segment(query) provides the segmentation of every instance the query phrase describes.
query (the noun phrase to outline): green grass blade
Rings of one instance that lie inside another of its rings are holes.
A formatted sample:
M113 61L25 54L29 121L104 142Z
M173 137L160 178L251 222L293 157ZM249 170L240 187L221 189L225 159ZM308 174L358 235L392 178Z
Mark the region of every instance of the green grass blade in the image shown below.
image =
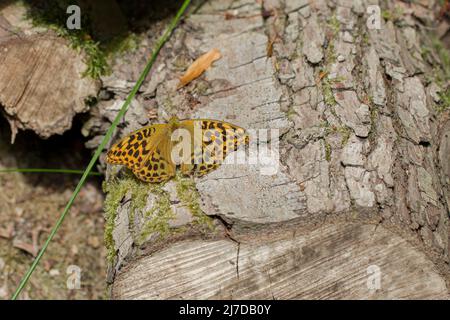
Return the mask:
M3 173L53 173L72 174L82 174L86 171L82 170L66 169L56 169L36 168L10 168L6 169L0 169L0 174ZM89 175L101 176L102 174L99 172L90 172Z
M185 0L170 24L168 28L158 42L149 61L145 67L138 80L120 110L94 154L90 162L84 172L80 180L64 210L55 224L49 236L17 288L11 299L15 301L20 293L21 293L45 252L49 244L57 232L83 185L85 181L113 133L119 122L126 112L132 100L135 96L144 81L163 46L167 41L190 3L190 0Z

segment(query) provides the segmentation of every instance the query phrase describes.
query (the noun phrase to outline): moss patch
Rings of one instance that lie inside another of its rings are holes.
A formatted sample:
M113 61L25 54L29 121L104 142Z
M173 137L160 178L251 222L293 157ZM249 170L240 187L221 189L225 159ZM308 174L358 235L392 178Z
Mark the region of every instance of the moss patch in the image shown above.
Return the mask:
M168 193L159 188L157 188L152 191L157 197L156 201L153 207L144 214L146 220L142 229L137 239L137 243L140 245L146 241L150 235L156 235L160 240L165 238L170 232L169 221L175 218L175 215L171 208L170 199Z
M117 215L117 210L121 201L126 194L128 190L125 186L117 183L114 181L107 184L106 179L103 183L103 190L107 195L104 203L105 221L105 226L104 239L105 245L107 249L107 260L111 262L114 260L115 254L115 249L113 236L113 232L115 224L115 219Z
M335 14L327 21L327 25L332 31L334 36L336 36L340 30L341 26L341 25L339 21L336 16L336 14Z
M131 198L129 217L130 225L134 225L134 219L136 210L142 210L146 205L148 194L152 192L162 191L160 185L150 184L143 183L134 177L131 173L127 172L121 179L113 178L109 181L104 181L103 186L103 191L107 194L104 205L105 217L105 228L104 239L108 252L108 261L113 261L116 253L115 243L113 237L113 232L115 225L115 220L117 215L117 211L121 202L126 195L129 194Z
M200 196L198 192L193 178L184 176L178 174L176 178L176 187L177 195L184 206L186 206L194 217L193 224L194 224L202 228L205 228L209 230L214 230L213 219L205 214L201 209L199 204Z
M440 101L436 105L436 111L441 112L450 109L450 88L448 82L450 78L450 53L441 41L434 35L427 35L424 40L427 45L423 46L421 49L422 57L427 61L434 66L433 70L425 80L429 83L434 82L441 88L441 92L439 92Z
M55 1L39 0L33 0L22 3L27 7L27 18L30 19L34 26L44 27L53 30L60 36L68 40L73 48L84 52L86 56L85 62L87 66L82 76L88 76L96 79L103 75L109 74L111 70L108 62L112 54L123 52L137 47L138 39L136 34L128 31L128 26L124 25L117 29L122 31L104 38L96 32L100 17L97 16L99 10L108 10L108 7L103 8L101 4L93 3L88 3L78 0L59 0ZM81 29L68 30L66 26L67 19L70 15L65 12L70 5L78 5L81 9ZM125 24L126 20L119 22Z
M440 101L437 106L437 110L438 112L442 112L446 110L450 110L450 88L447 88L446 91L439 93Z
M402 8L397 6L391 11L389 10L383 10L381 11L381 15L385 21L391 21L394 23L398 25L401 23L404 13Z
M331 157L332 149L330 143L328 141L324 140L325 152L325 159L329 162L331 161Z
M326 77L324 77L324 79L322 82L323 93L325 105L332 106L336 105L336 101L334 97L333 91L332 89L330 80Z
M347 143L349 139L352 132L352 129L349 127L344 125L344 126L337 127L333 125L332 127L328 122L325 121L320 124L320 127L325 128L325 135L327 136L331 134L336 134L336 133L340 134L341 138L341 147L345 146ZM326 158L329 162L331 159L331 155L332 149L330 144L325 140L324 139L325 143Z
M130 226L134 226L137 212L141 212L143 220L142 227L138 230L130 230L136 243L140 246L147 241L151 235L155 235L155 241L161 240L174 233L178 233L184 231L185 227L174 228L170 226L170 221L176 218L175 212L173 211L169 193L163 189L163 184L151 184L142 182L136 178L127 169L120 179L115 177L108 181L103 183L103 190L107 194L104 206L106 224L104 237L106 246L108 251L108 261L112 262L116 254L116 249L113 237L113 233L115 226L115 221L119 207L125 196L129 195L130 199L129 218ZM209 232L214 230L213 218L209 217L201 210L199 202L200 196L196 188L195 181L190 177L186 177L178 173L174 180L177 196L183 205L189 210L193 217L192 225L202 232ZM150 209L144 212L150 194L154 194L155 198L153 205Z
M350 137L352 131L349 127L345 126L344 126L337 128L337 132L339 132L340 133L342 137L341 142L341 146L345 146L347 143Z

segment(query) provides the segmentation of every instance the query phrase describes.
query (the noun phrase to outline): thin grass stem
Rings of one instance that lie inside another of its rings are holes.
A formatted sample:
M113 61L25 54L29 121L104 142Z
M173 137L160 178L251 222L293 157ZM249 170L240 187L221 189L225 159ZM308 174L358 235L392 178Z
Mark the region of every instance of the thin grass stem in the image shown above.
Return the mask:
M57 169L37 168L10 168L6 169L0 169L0 174L3 173L52 173L71 174L82 174L86 171L82 170L68 169ZM90 172L89 175L101 176L102 174L103 173L97 172Z

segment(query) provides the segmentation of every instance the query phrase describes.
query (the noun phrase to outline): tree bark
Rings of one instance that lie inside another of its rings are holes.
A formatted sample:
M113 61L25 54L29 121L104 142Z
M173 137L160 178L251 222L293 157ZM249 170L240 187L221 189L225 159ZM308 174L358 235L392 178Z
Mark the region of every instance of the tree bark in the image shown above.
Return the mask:
M432 47L426 56L423 49L428 46L429 34L426 26L433 21L434 2L409 3L386 1L380 4L383 15L381 29L367 29L367 7L377 1L230 0L226 1L209 1L187 17L162 52L147 83L130 109L117 138L143 125L143 120L159 108L183 118L210 118L228 121L248 129L278 129L280 134L280 165L277 175L262 175L259 165L225 165L205 176L194 180L178 177L161 186L149 185L137 181L125 170L108 167L106 211L107 227L105 238L110 251L109 281L113 299L214 299L314 299L449 298L449 234L448 217L450 200L449 177L450 126L448 110L438 111L440 85L433 79L440 62ZM181 90L176 90L179 75L196 57L212 48L218 48L223 56L201 77ZM115 92L126 91L126 84L133 80L134 75L117 72L103 83L107 89ZM99 106L99 113L117 112L117 101L109 100ZM146 52L142 50L132 55L137 62Z

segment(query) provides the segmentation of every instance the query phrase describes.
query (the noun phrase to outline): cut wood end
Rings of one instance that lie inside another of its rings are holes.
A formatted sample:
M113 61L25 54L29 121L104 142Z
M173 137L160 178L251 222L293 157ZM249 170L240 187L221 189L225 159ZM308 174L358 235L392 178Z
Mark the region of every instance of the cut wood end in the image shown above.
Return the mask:
M134 261L115 277L112 294L114 299L398 299L426 299L449 298L449 292L444 278L425 254L397 235L380 225L339 223L327 225L301 235L288 234L284 239L270 240L248 243L241 242L239 248L236 243L227 240L205 241L200 240L179 242L166 249Z
M55 134L61 134L71 127L73 118L76 114L88 110L84 100L90 96L96 96L100 86L97 80L83 77L82 73L86 67L82 56L72 49L67 41L52 35L45 35L11 39L1 44L0 67L0 103L11 125L13 142L18 129L30 129L43 138L47 138Z

